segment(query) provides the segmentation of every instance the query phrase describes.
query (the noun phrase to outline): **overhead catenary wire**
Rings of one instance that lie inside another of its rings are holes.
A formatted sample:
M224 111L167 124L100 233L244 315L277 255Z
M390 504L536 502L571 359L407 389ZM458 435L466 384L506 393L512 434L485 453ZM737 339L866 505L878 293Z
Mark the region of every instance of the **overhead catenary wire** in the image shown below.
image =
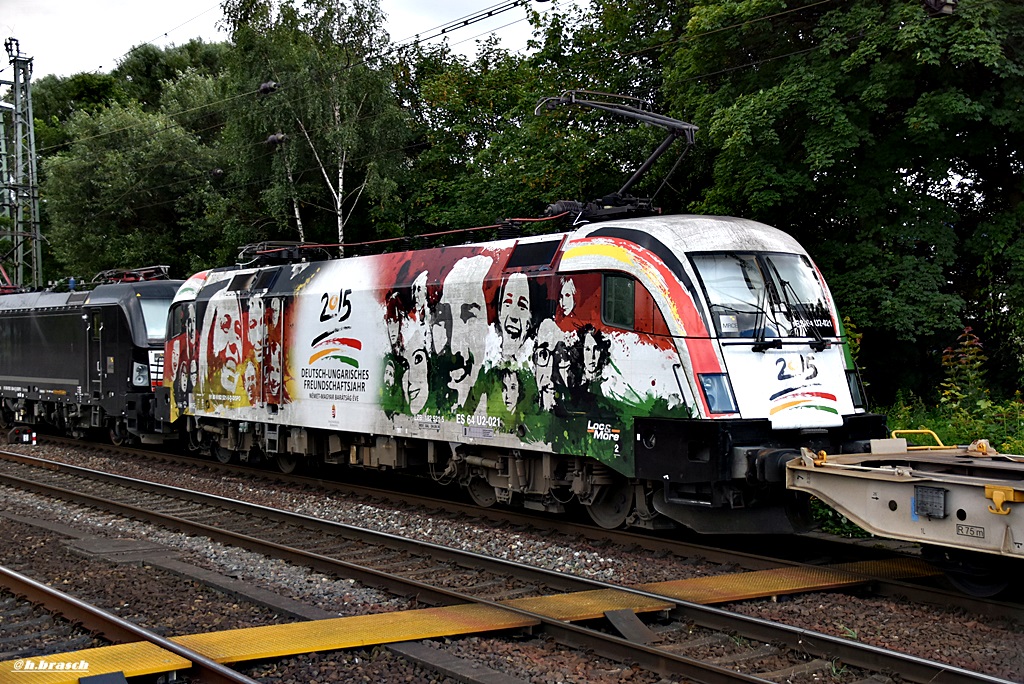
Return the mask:
M720 32L728 28L737 28L794 11L826 3L833 0L819 0L821 1L792 10L776 13L759 18L748 20L727 26L714 29L701 35ZM176 200L168 200L134 207L134 209L139 210L172 203ZM306 206L313 206L329 213L337 213L336 210L321 206L313 202L303 200L302 204ZM198 175L192 179L182 179L160 186L156 186L159 188L172 186L189 182L203 177ZM297 177L309 172L316 172L322 170L318 167L312 167L304 169L296 170L295 173ZM253 181L253 182L224 187L222 190L227 190L243 188L263 181ZM406 147L379 151L382 153L393 153L398 151L402 151L410 148ZM373 158L374 155L367 155L362 157L354 158L349 161L363 161L369 158ZM789 56L788 54L760 61L762 62ZM732 69L744 68L751 65L741 65ZM263 141L251 143L254 145L262 145ZM664 188L664 182L659 189L659 191ZM274 153L268 153L268 156ZM113 206L110 211L114 210ZM679 160L675 163L678 164Z
M686 40L690 40L721 32L728 29L734 29L794 12L808 9L814 7L832 2L834 0L820 0L797 8L793 8L761 17L747 20L726 26L716 28L694 36L685 36L648 48L631 53L623 53L625 54L594 61L606 61L623 57L680 42ZM771 61L792 57L801 54L807 53L820 48L820 44L811 47L791 52L762 59L716 71L687 78L686 80L693 80L712 76L745 68L750 68ZM381 150L376 153L380 154L391 153L402 150L413 149L409 146L403 146L405 147L386 150ZM307 169L303 169L296 171L297 175L318 171L319 167L312 167ZM303 201L305 205L317 207L325 211L334 212L326 207L322 207L312 202ZM153 206L170 203L172 201L168 201L135 207L135 209L142 209ZM229 186L221 189L226 190L237 188L245 187L254 183L244 183L239 185ZM186 178L157 187L165 187L187 182ZM373 157L376 155L366 155L368 156L354 158L350 161L358 161ZM253 142L253 145L262 144L262 140L258 143ZM202 174L195 176L195 179L201 178ZM659 187L659 191L663 188Z
M453 30L476 23L485 18L493 17L519 6L528 5L531 0L510 0L487 9L472 13L433 28L428 29L427 33L448 27L448 32L439 32L424 38L414 37L403 42L395 43L378 54L366 56L358 62L340 67L342 69L349 69L359 66L363 66L371 62L388 56L404 48L448 35ZM167 116L174 117L227 103L236 99L257 94L260 87L221 99L176 112L169 112ZM106 135L115 135L131 127L125 127L81 139L88 140ZM40 154L64 146L66 142L41 148L36 151ZM489 33L505 28L523 20L519 20L491 30ZM143 45L141 44L125 53L125 57ZM212 10L208 10L188 21L193 20ZM486 12L487 16L478 16Z

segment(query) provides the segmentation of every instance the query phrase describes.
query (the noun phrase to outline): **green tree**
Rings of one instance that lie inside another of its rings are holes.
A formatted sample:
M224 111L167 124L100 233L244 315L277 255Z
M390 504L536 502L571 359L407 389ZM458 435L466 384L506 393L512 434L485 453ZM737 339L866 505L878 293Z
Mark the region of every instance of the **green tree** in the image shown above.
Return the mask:
M137 104L125 106L116 105L93 113L78 113L71 118L67 128L74 142L65 150L44 161L45 177L40 190L50 227L47 234L54 256L63 264L63 273L87 278L102 270L118 267L136 267L149 264L170 264L175 275L184 276L202 256L203 244L184 239L185 216L192 216L205 202L201 199L208 191L209 154L194 137L165 115L145 113Z
M780 0L701 0L693 3L684 38L668 48L665 90L672 107L702 126L703 164L690 169L691 186L706 188L692 209L709 213L733 213L760 219L794 233L814 254L828 276L841 308L863 329L866 364L881 374L871 380L877 390L908 383L921 364L920 348L940 348L957 333L960 319L987 315L995 322L1014 316L1020 300L996 275L1019 270L1021 164L1024 55L1018 48L1024 38L1024 6L1007 0L962 0L952 16L930 16L923 3L868 0L809 3L793 7Z
M474 59L453 55L444 48L423 49L409 58L407 97L417 128L413 189L408 212L416 224L427 228L460 227L493 223L503 217L535 217L550 203L560 199L593 200L618 190L666 135L661 129L649 129L626 118L579 108L534 112L540 100L573 88L622 94L650 102L660 111L661 73L653 47L669 39L673 30L669 19L677 14L671 3L614 2L598 0L584 13L571 15L556 11L531 16L535 29L534 52L526 56L505 51L495 37L482 42ZM683 147L663 159L632 192L643 197L655 194ZM669 207L680 205L672 189L658 197Z
M276 223L269 236L342 243L370 239L397 232L394 210L397 185L394 179L403 164L406 125L393 90L391 69L381 56L387 52L383 18L376 0L318 0L300 3L289 0L231 0L223 6L235 45L232 63L233 88L252 95L233 100L224 141L238 161L231 169L233 185L250 193L246 215L250 225L264 225L269 217Z
M190 71L205 76L216 76L222 73L225 61L230 48L226 43L207 43L200 39L193 39L182 45L162 48L149 44L141 44L134 47L123 57L110 76L119 82L126 95L143 106L145 110L152 111L161 106L165 87Z

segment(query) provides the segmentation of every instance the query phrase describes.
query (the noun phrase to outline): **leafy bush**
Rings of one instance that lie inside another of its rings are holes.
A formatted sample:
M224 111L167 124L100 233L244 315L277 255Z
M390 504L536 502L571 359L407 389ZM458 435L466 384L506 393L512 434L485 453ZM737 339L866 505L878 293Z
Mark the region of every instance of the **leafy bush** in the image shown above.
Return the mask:
M967 327L959 337L957 346L946 349L943 354L944 380L941 384L937 404L929 405L914 395L898 395L895 403L885 411L891 429L932 429L946 445L966 445L977 439L988 439L992 446L1002 453L1024 453L1024 399L1019 391L1009 400L994 401L984 383L986 358L980 340ZM927 440L913 442L924 444Z

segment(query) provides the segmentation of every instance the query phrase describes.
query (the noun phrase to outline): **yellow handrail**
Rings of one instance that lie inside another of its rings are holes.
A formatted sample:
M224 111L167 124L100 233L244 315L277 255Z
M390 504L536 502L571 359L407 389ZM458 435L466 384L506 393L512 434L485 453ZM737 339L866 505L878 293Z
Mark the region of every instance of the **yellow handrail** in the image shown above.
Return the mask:
M895 438L901 435L918 434L930 435L936 443L935 445L911 446L907 446L908 450L919 450L948 449L952 447L944 445L936 433L931 430L925 429L919 429L915 430L907 429L901 430L893 430L891 436Z

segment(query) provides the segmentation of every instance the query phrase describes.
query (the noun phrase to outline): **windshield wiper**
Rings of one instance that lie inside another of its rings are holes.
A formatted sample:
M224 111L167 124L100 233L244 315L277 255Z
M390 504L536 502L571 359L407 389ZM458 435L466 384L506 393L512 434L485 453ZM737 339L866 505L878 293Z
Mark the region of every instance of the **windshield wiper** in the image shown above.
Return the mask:
M799 295L795 291L790 282L782 278L775 264L768 260L769 265L774 273L776 278L781 286L781 295L787 310L787 315L791 322L796 324L798 320L803 323L806 330L809 330L815 341L808 344L813 351L821 352L831 347L831 342L824 339L814 322L813 318L809 320L806 317L798 315L797 309L790 299L787 290L791 291L795 298L799 299Z

